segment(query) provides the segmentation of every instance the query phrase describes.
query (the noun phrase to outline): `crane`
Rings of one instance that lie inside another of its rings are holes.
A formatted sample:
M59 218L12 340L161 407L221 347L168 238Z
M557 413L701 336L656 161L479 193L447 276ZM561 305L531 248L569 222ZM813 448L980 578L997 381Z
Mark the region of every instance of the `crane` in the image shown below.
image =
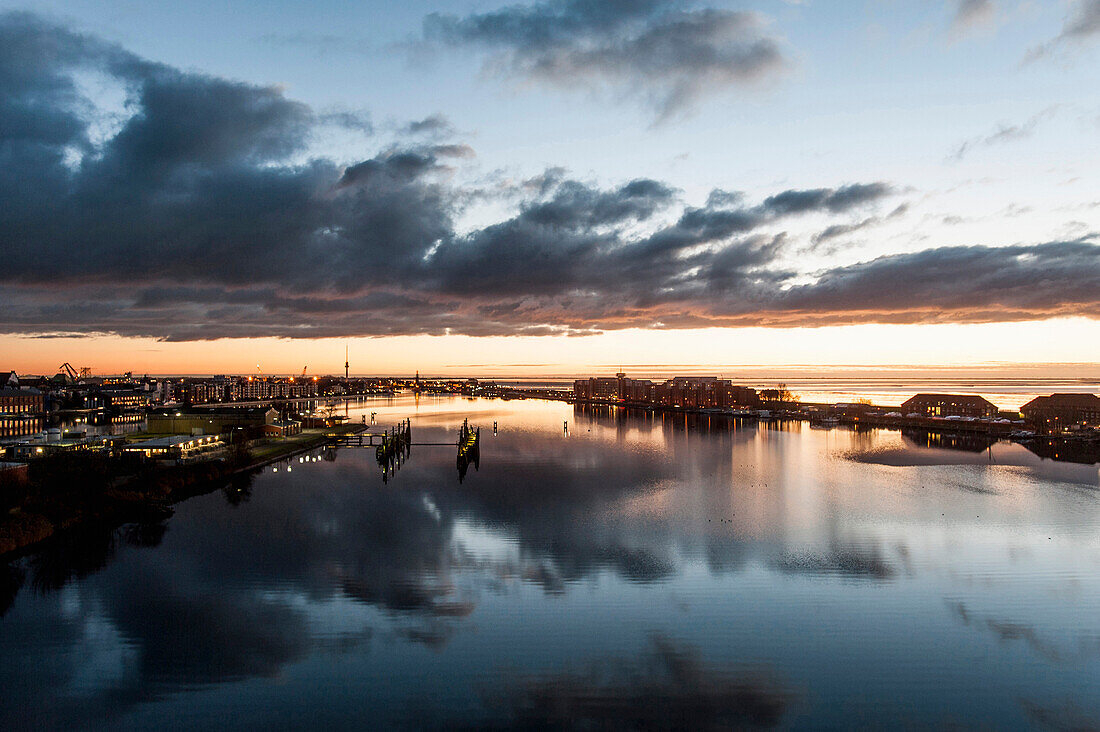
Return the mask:
M306 377L307 370L308 366L304 366L302 372L301 377L304 378Z
M78 377L77 373L74 369L69 362L66 362L58 368L58 372L64 372L74 383Z

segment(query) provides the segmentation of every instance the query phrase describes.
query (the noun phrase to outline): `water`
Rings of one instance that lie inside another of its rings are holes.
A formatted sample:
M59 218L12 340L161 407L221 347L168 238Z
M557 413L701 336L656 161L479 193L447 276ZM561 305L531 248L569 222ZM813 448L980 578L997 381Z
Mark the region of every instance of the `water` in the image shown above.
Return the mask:
M286 726L508 726L543 720L589 724L802 727L982 725L995 728L1096 728L1100 723L1100 479L1097 465L1051 461L1010 443L939 446L936 436L812 429L805 424L737 425L697 418L586 410L552 402L397 398L350 408L353 420L374 410L382 427L411 416L414 442L450 441L464 416L482 427L482 462L459 483L453 447L414 447L409 461L385 483L370 450L342 449L334 458L274 465L251 481L184 502L163 523L85 532L12 564L1 578L0 727L186 728Z

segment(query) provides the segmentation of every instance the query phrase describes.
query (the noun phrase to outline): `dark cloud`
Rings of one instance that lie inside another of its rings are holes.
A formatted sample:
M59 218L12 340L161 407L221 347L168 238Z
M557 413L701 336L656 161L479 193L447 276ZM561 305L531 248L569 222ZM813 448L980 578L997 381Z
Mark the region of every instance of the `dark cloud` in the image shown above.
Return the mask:
M829 225L824 229L811 237L811 244L806 251L819 251L827 248L829 242L839 237L878 226L886 221L898 218L907 213L909 209L908 203L902 203L896 207L888 214L884 216L872 216L848 223L841 223Z
M373 134L374 126L368 113L364 111L333 109L319 115L318 120L321 124L326 124L350 130L361 132L367 135Z
M952 21L952 28L957 31L965 30L976 26L988 23L993 20L997 8L992 0L956 0L955 11Z
M1067 38L1084 38L1100 34L1100 0L1080 0L1077 6L1076 13L1067 23L1063 30L1062 37Z
M1048 55L1067 44L1075 44L1085 42L1100 34L1100 0L1077 0L1059 35L1047 42L1030 50L1024 61L1033 61Z
M0 15L0 291L0 332L36 335L108 332L173 340L271 336L282 337L412 334L518 335L586 334L610 328L742 325L817 325L858 322L977 322L1097 314L1098 248L1092 238L1004 248L959 246L891 256L807 275L790 269L795 253L783 228L790 217L864 215L857 223L833 223L818 236L827 239L877 219L862 213L898 194L888 182L781 191L754 204L741 194L715 189L702 206L685 205L679 192L660 180L643 178L608 187L579 180L556 168L524 181L474 189L455 183L456 172L475 151L460 142L412 137L351 164L306 156L312 134L326 125L369 126L362 113L317 113L276 90L178 70L144 61L119 48L23 14ZM81 95L76 79L87 72L102 75L125 92L125 108L103 111ZM460 232L455 222L472 200L515 207L505 219ZM585 26L620 23L626 10L613 3L586 8ZM445 119L431 116L407 131L430 135L445 128ZM103 134L105 114L113 120L110 134ZM547 30L550 45L564 30Z
M571 89L582 83L618 96L637 97L656 111L660 120L688 109L706 95L773 76L789 65L776 38L767 32L765 20L755 13L706 8L688 11L678 0L613 0L605 3L588 0L547 0L530 5L510 5L494 11L463 16L432 14L424 20L424 40L430 44L478 47L491 53L486 68L500 75L538 81Z
M444 135L453 132L453 128L449 120L442 113L436 113L419 120L415 120L403 125L400 129L400 133L408 135L424 134L427 135Z
M803 316L806 322L836 322L836 316L843 311L848 322L992 322L1076 315L1097 318L1100 314L1100 247L1087 239L1038 245L1002 247L962 246L933 249L909 254L888 255L868 262L826 270L813 284L790 288L778 300L782 307L780 320L789 322Z
M1040 124L1049 119L1057 112L1057 107L1048 107L1021 123L1015 124L1002 123L994 130L987 134L978 136L965 141L951 154L950 160L959 161L976 148L993 146L1026 139L1032 136Z
M817 234L813 236L813 242L817 244L858 231L865 229L875 224L878 220L874 218L867 218L860 221L849 224L835 224L829 226Z
M835 189L791 190L769 197L764 202L764 209L777 215L802 213L825 210L834 213L839 213L878 200L892 192L890 186L884 183L854 184Z

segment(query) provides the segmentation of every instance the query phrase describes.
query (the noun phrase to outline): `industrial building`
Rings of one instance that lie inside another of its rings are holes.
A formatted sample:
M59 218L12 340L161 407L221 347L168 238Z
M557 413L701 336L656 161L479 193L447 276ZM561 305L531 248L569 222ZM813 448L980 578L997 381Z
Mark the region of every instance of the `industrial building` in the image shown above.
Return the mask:
M223 407L218 408L161 409L152 411L148 416L148 432L156 434L198 434L215 435L237 428L261 427L274 424L278 416L278 412L270 407L243 408Z

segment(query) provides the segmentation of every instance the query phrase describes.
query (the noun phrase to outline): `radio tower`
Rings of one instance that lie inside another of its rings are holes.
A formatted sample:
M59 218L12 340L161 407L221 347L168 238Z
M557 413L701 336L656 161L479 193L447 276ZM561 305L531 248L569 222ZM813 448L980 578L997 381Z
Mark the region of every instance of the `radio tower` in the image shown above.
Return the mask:
M349 376L349 366L348 351L348 347L346 344L345 351L345 380L348 380Z

